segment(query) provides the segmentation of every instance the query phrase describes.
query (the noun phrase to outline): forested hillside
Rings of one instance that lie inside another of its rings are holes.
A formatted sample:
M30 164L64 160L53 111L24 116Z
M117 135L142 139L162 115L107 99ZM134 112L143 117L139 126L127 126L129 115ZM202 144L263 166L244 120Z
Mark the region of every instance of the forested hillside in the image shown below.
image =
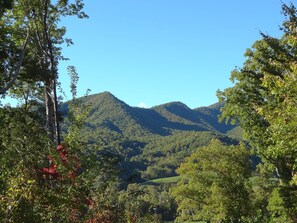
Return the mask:
M137 137L157 135L162 136L168 136L180 131L212 131L223 134L235 127L234 125L227 125L223 122L219 123L218 118L222 104L218 104L208 107L193 109L188 108L186 105L180 102L173 102L161 105L148 109L136 107L131 107L108 92L104 92L96 95L91 95L81 99L84 104L88 106L90 110L86 121L89 128L94 130L98 128L103 129L107 129L111 131L116 132L126 137ZM66 104L64 108L67 112Z
M297 223L297 38L297 10L294 4L282 4L282 12L285 19L280 29L281 37L273 37L260 31L261 37L245 53L246 61L230 73L233 86L217 91L218 103L209 106L192 109L181 102L171 102L149 108L132 107L108 92L78 97L78 84L79 76L75 66L68 66L71 100L64 100L60 74L60 63L68 60L64 56L63 47L73 45L72 39L66 37L66 27L61 25L73 16L82 19L89 18L84 11L84 0L69 1L61 0L7 0L0 3L0 223L129 223L193 222L206 223ZM2 100L16 99L19 103L13 107ZM92 69L96 71L94 64L89 64Z
M222 106L218 103L209 107L198 108L193 110L189 108L181 102L173 102L161 105L148 109L135 107L131 107L108 92L104 92L99 94L87 96L79 99L84 107L88 108L89 112L85 124L80 133L88 144L90 148L98 147L107 148L121 156L122 161L121 164L124 178L136 182L162 177L168 177L176 175L176 169L184 159L200 146L206 145L213 139L219 139L228 144L234 144L239 143L225 134L228 130L233 129L237 126L218 122L218 118ZM62 106L62 113L68 114L67 103Z

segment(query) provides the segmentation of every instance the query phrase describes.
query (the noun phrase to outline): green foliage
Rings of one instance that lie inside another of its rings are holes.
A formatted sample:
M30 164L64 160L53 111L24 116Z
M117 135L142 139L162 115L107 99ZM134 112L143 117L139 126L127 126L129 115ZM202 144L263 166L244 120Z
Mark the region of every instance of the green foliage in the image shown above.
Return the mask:
M222 105L218 104L212 107L192 110L182 103L175 102L148 109L133 108L118 99L108 92L105 92L100 94L92 95L80 99L82 104L88 104L90 113L86 120L86 126L80 131L80 135L88 142L90 150L97 146L111 150L121 155L122 179L132 182L138 182L140 179L140 174L143 179L151 179L176 175L175 171L185 157L190 155L197 147L208 144L211 139L217 138L230 144L237 142L215 131L235 127L228 125L219 125L217 116ZM66 103L63 110L67 110Z
M181 178L178 182L178 186L174 188L173 193L178 204L178 216L177 221L184 221L188 220L212 222L240 222L242 218L248 216L251 209L251 202L249 196L249 190L248 181L251 174L251 164L249 160L249 152L244 145L236 146L226 146L217 140L212 140L208 146L200 148L182 163L178 171Z
M297 202L296 189L296 177L297 165L296 154L297 150L296 131L296 126L297 122L296 115L297 111L296 107L297 101L297 74L296 61L297 43L296 39L297 21L296 17L297 13L295 6L292 4L281 6L286 19L281 28L283 35L281 38L274 38L268 35L262 34L262 39L254 43L251 49L247 50L245 55L247 58L242 68L232 72L231 76L234 86L217 93L221 100L225 102L223 109L222 118L230 119L233 121L238 122L243 131L245 139L247 139L254 148L256 152L262 159L265 165L272 165L279 180L278 185L274 185L274 188L270 196L267 209L269 211L271 222L296 222L297 215L297 211L295 203Z
M75 175L71 176L76 170L78 163L76 154L81 154L81 150L74 150L73 146L73 142L64 145L65 150L67 147L67 159L64 161L58 151L54 151L43 126L43 123L36 112L27 112L20 108L8 108L0 109L0 119L1 125L7 128L0 128L0 150L1 158L0 163L1 167L0 182L0 218L7 222L52 222L54 218L64 222L76 222L82 218L77 215L83 213L87 210L87 206L85 202L88 186L83 174L77 177L74 182ZM49 165L48 155L53 156L51 166L56 166L59 177L45 175L42 170ZM83 156L80 163L85 161Z
M65 134L63 144L54 149L45 129L43 121L38 109L28 109L24 107L14 108L6 107L0 109L0 125L4 127L0 129L0 165L1 169L0 178L0 219L6 222L76 222L94 221L110 216L121 221L117 213L121 213L114 208L117 201L114 197L118 194L117 171L118 160L116 156L104 149L89 150L80 136L80 130L88 113L88 108L78 100L73 100L69 106L67 135Z
M66 1L15 0L11 1L0 1L0 93L3 98L10 88L10 95L20 100L21 106L17 108L0 108L0 219L6 222L100 222L104 223L139 222L159 222L172 219L178 209L178 221L273 223L295 223L297 218L297 158L297 127L297 73L296 56L297 12L294 6L283 5L283 12L287 19L281 28L285 34L279 39L262 34L263 39L256 42L246 53L247 60L241 69L234 70L231 75L234 86L218 93L221 102L208 107L191 109L180 102L174 102L147 109L130 107L107 92L82 98L76 100L76 88L78 77L75 67L69 67L73 100L62 106L66 113L63 125L64 135L63 142L56 151L49 136L49 128L58 127L57 108L56 82L58 78L57 64L64 58L61 53L61 44L73 45L71 39L65 38L66 27L58 27L63 16L87 17L83 10L83 2L78 0L73 3ZM248 149L243 145L227 146L241 139L242 132L262 162L252 176ZM222 106L222 119L241 125L237 127L218 123L217 117ZM176 168L180 177L159 179L161 177L176 176ZM139 184L141 180L159 178Z
M41 119L35 113L29 112L25 112L21 109L15 109L8 107L0 109L0 132L0 164L1 168L0 181L0 218L4 219L8 222L22 222L22 219L31 219L35 217L38 219L36 215L29 211L34 203L34 195L37 188L39 176L39 169L45 165L46 165L46 157L50 143L48 139L44 127L43 129Z
M9 81L17 70L16 67L20 58L22 53L25 53L24 58L19 66L23 66L21 77L17 77L20 85L23 82L41 81L45 82L49 78L51 70L48 66L50 62L49 54L54 54L55 57L53 66L57 65L59 60L64 58L61 55L61 49L60 45L65 42L70 43L69 39L64 38L66 31L66 27L58 27L58 23L62 17L75 15L80 18L87 17L83 11L83 2L80 0L70 4L68 1L38 1L16 0L14 1L4 1L4 6L10 8L11 10L4 13L0 23L1 35L1 44L0 48L1 56L0 65L1 79L3 76L5 81ZM14 2L13 7L7 3ZM41 55L46 56L42 60ZM2 81L1 88L3 83Z
M83 100L86 103L90 104L90 115L87 120L89 127L93 129L100 128L109 130L123 135L128 138L138 138L149 137L157 135L164 136L170 135L176 132L187 131L212 131L224 133L234 127L230 125L220 124L218 121L219 107L199 109L191 109L179 102L175 102L162 105L150 109L146 109L131 107L108 92L104 92L100 94L91 95Z
M284 207L285 206L284 197L279 193L281 193L279 188L275 188L272 192L268 200L268 206L267 208L271 215L271 223L277 222L281 222L285 223L286 222L291 223L294 221L291 221L289 217L287 212Z
M238 126L232 129L233 130L228 131L226 135L231 138L240 141L242 140L242 130L240 126Z
M156 223L161 222L165 220L171 220L176 207L173 199L170 195L169 190L163 187L158 187L150 185L146 185L130 184L127 189L128 190L120 192L120 200L124 208L125 212L126 222L136 223L145 222L149 223L152 222Z
M180 164L180 163L184 161L184 158L188 156L195 150L199 147L207 145L211 140L216 138L229 143L237 143L222 135L208 131L202 132L179 132L172 135L171 136L159 137L148 142L144 148L142 154L131 158L132 161L136 161L144 163L148 166L146 170L142 172L142 178L147 179L152 179L156 178L172 176L176 175L175 171Z
M84 219L88 222L122 222L120 213L121 213L120 207L117 205L118 201L117 195L119 191L118 174L117 168L119 162L117 154L107 148L100 148L100 146L96 145L89 147L81 134L82 127L83 127L90 111L90 107L88 103L83 103L83 99L76 99L76 84L79 79L74 67L70 67L71 85L73 100L68 103L68 115L66 120L67 132L64 137L64 142L69 149L69 151L79 157L80 163L81 173L77 176L75 185L76 189L80 194L77 195L78 198L82 198L85 205L85 209L77 209L79 216L78 221L80 222Z
M0 94L5 96L8 92L14 97L25 101L26 104L33 99L44 105L45 109L46 124L48 134L52 140L56 145L61 144L59 123L57 85L58 83L58 65L60 60L65 60L61 52L61 45L65 43L69 45L73 44L72 40L65 38L66 27L60 26L60 22L63 17L70 16L76 16L80 18L85 18L88 16L82 11L84 5L82 0L71 2L62 0L58 1L38 0L15 0L12 9L4 13L0 23L1 38L0 47L0 67L1 79ZM41 94L44 100L39 100Z

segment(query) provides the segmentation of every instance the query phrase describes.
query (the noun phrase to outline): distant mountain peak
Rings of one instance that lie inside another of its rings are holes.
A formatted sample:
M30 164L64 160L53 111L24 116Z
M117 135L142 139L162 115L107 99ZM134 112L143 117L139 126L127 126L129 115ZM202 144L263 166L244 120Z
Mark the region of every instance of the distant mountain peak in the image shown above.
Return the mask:
M197 110L205 108L216 110L221 111L219 110L223 107L224 103L225 102L217 102L208 106L204 106L195 108L194 110Z
M105 91L100 93L91 95L87 97L88 102L91 102L93 104L103 103L110 104L110 105L115 103L118 104L122 104L124 106L128 106L127 104L119 99L111 93L107 91Z
M105 92L102 92L98 94L96 94L98 97L110 99L121 101L121 100L118 99L118 98L108 91L103 91Z
M167 108L178 107L186 109L190 109L187 105L179 101L175 101L167 103L166 103L159 105L153 107L153 109L162 108Z
M113 94L108 91L105 91L100 93L97 95L105 96L109 96L117 98L113 95Z

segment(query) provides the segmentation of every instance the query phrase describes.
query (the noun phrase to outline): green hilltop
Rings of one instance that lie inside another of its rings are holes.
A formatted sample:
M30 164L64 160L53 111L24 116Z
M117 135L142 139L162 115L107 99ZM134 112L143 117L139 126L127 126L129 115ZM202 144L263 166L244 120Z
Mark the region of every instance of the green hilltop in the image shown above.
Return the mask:
M131 107L108 92L103 92L103 93L87 96L81 100L90 107L90 113L87 119L88 126L94 129L98 128L107 129L111 131L117 132L122 135L128 137L139 137L153 135L167 136L175 134L176 132L193 131L212 131L224 134L233 129L236 126L224 124L224 122L220 123L218 121L218 117L220 113L221 104L219 103L206 107L191 109L181 102L172 102L153 107L149 109L135 107Z
M90 147L94 149L96 148L107 149L112 152L118 154L121 158L120 168L124 179L130 182L153 179L161 177L168 177L176 175L175 171L182 161L199 147L206 145L213 139L219 139L228 144L237 144L236 138L229 137L227 133L230 132L235 135L232 131L238 132L235 126L219 122L218 118L222 104L217 103L208 107L203 107L192 109L180 102L172 102L156 106L148 109L136 107L132 107L127 104L108 92L104 92L80 98L82 105L89 108L89 114L86 120L85 127L82 129L81 134Z

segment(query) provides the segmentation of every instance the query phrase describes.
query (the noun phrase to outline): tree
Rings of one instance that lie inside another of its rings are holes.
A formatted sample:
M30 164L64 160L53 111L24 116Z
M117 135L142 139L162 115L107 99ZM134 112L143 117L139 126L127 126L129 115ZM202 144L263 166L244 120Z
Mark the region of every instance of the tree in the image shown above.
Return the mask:
M89 111L87 105L83 105L80 100L76 98L76 85L78 78L74 67L70 68L72 93L74 99L68 103L67 131L64 136L63 143L55 148L48 136L40 113L34 109L25 110L21 107L14 108L8 107L0 108L0 127L0 219L6 223L11 222L98 222L109 222L100 220L105 219L119 219L120 214L116 205L118 159L114 153L105 149L90 149L80 137L80 132Z
M20 108L14 109L9 107L0 109L0 167L1 171L0 176L0 219L4 222L38 222L39 217L33 214L31 209L34 202L38 203L38 186L40 173L39 170L48 163L45 158L48 153L48 145L50 144L45 129L43 128L41 118L35 113L27 112ZM32 221L33 217L36 221Z
M297 55L297 14L295 6L291 4L290 6L284 4L282 7L286 20L281 28L283 35L281 38L274 38L268 35L262 34L262 39L255 42L251 49L247 50L245 55L247 59L242 68L234 70L231 75L234 86L218 93L220 100L226 103L222 110L222 118L230 119L234 122L238 122L244 132L245 137L255 149L257 153L261 158L264 163L268 165L272 164L275 168L275 173L279 180L279 189L274 190L274 195L278 194L283 201L278 204L282 204L288 217L286 222L297 222L297 208L296 203L297 199L296 180L297 162L296 158L297 146L296 134L297 116L296 118L297 108L297 67L296 63Z
M218 140L212 140L208 146L200 148L189 157L181 165L177 171L181 178L173 192L178 204L178 221L184 221L188 220L212 222L239 222L245 216L249 216L250 206L248 180L251 174L251 164L249 160L249 152L244 145L236 146L225 146Z
M0 24L0 53L1 57L0 62L0 72L1 76L0 81L1 81L0 90L0 95L4 95L12 86L15 82L21 70L21 67L23 64L24 57L26 48L29 41L29 27L27 27L27 31L24 36L26 37L20 42L18 43L13 39L14 34L13 33L12 20L4 18L5 19L1 19ZM10 9L9 14L12 8L12 1L0 1L0 19L5 11L5 10Z
M47 115L41 115L40 105L30 108L27 104L14 108L0 108L0 120L1 130L0 143L1 165L0 184L0 218L6 222L82 222L90 217L88 212L90 208L88 202L90 190L94 183L94 176L100 171L108 172L103 166L106 162L98 165L98 154L87 151L80 141L78 135L88 110L80 107L80 103L74 103L70 106L69 119L71 124L62 146L61 143L59 129L56 88L58 79L58 72L57 67L60 60L64 59L61 54L61 43L72 44L71 40L64 38L66 27L58 27L61 17L75 15L82 18L87 16L82 12L83 6L82 1L78 0L73 3L63 0L59 1L39 0L30 1L26 0L15 0L12 9L3 13L0 23L0 68L1 94L5 95L8 91L17 97L27 94L26 90L30 91L36 99L40 97L39 93L43 90L44 99L37 102L42 102ZM77 79L76 72L72 68L73 78L72 85L73 95L76 95L75 87ZM42 117L46 117L46 129ZM108 166L110 172L112 168Z
M27 82L32 82L39 83L44 91L44 102L46 113L46 121L49 137L58 144L61 144L58 114L58 98L57 94L58 72L58 64L60 60L65 59L61 54L61 49L60 45L66 42L68 46L72 44L72 40L65 38L66 28L57 26L62 17L75 15L82 19L88 16L82 11L84 5L82 0L76 0L74 4L64 0L55 1L53 4L51 0L36 0L32 1L24 0L15 0L11 12L4 13L1 24L4 24L0 28L5 31L3 45L16 46L12 48L8 47L2 49L6 56L0 62L7 67L2 68L3 76L8 78L0 81L7 82L0 90L0 93L3 94L14 85L20 73L21 66L26 67L23 70L20 84ZM19 61L15 67L15 61L11 61L11 57Z
M124 209L124 215L126 219L125 223L126 222L136 223L140 222L147 223L152 223L150 222L156 223L163 222L162 217L164 221L165 215L166 205L171 206L167 209L173 208L170 203L170 199L168 192L164 190L164 187L162 192L160 191L160 187L149 185L129 184L126 191L122 191L119 195L119 200Z

